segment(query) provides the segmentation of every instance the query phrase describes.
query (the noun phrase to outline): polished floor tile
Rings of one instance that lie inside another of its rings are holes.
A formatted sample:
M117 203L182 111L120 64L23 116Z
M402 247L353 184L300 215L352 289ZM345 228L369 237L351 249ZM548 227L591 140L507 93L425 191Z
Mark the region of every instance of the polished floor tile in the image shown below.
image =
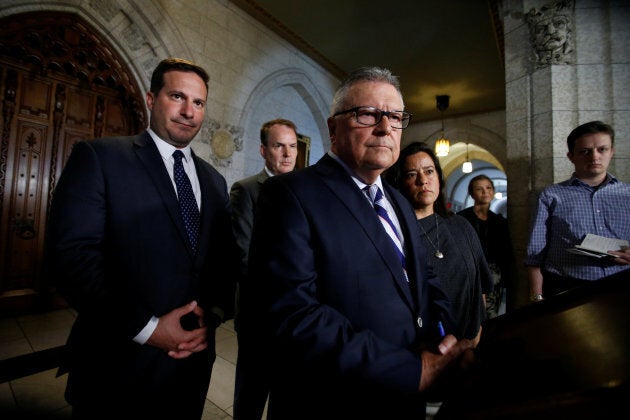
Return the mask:
M71 409L64 399L64 393L67 375L58 376L55 368L8 380L0 384L0 419L5 420L43 419L58 420L69 420L71 416ZM65 343L76 314L72 309L62 309L46 313L0 319L0 362L59 346ZM213 369L210 387L202 420L232 420L233 396L237 343L232 321L228 321L217 328L216 341L217 357Z
M71 419L71 408L64 399L64 393L67 375L57 376L57 369L54 368L0 382L0 420L21 420L30 419L67 420ZM0 363L5 360L51 349L64 344L76 315L72 309L62 309L46 313L0 319ZM233 408L233 396L237 348L237 342L232 320L218 327L216 334L216 345L217 357L213 367L212 376L202 420L232 420ZM439 405L428 406L426 420L432 419ZM262 420L267 419L266 410Z

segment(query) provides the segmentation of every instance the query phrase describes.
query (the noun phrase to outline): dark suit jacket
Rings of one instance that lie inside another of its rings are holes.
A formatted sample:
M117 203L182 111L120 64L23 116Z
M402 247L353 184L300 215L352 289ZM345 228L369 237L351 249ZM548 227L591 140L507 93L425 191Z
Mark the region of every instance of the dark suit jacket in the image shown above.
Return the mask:
M248 262L249 248L254 219L254 214L259 193L261 186L269 177L265 169L259 173L235 182L230 189L230 197L232 212L232 218L233 228L237 244L241 252L241 269L243 274L246 274Z
M200 236L197 254L192 252L178 205L175 189L156 146L147 132L132 137L108 138L76 143L55 189L50 215L48 243L50 268L58 286L79 313L68 341L68 356L63 366L70 371L67 397L75 404L89 403L91 399L107 400L110 395L113 407L128 402L163 415L172 412L186 418L185 407L203 405L215 356L214 327L220 323L218 316L224 310L231 317L238 254L230 226L229 201L225 179L208 163L193 155L202 194ZM182 360L172 359L163 351L148 345L139 345L132 340L153 316L160 316L191 301L195 298L205 310L209 349Z
M251 306L259 301L259 318L277 357L269 409L269 419L373 418L418 419L424 416L424 401L416 395L422 368L419 348L436 340L438 316L447 317L447 304L435 278L428 267L414 212L404 197L384 183L385 193L397 212L406 241L408 275L412 286L405 281L400 261L389 238L370 203L342 166L326 154L317 164L297 172L273 177L265 182L259 196L250 252L249 274L241 293Z

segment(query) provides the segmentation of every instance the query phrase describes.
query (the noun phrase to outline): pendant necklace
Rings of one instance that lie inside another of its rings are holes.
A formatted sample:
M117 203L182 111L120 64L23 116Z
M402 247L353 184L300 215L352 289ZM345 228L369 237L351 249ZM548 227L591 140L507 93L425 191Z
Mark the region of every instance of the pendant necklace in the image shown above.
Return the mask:
M430 244L435 249L435 253L433 254L436 258L440 259L444 258L444 254L439 250L439 236L438 223L437 214L434 213L434 215L436 226L436 236L437 246L432 242L429 236L422 226L422 223L418 223Z

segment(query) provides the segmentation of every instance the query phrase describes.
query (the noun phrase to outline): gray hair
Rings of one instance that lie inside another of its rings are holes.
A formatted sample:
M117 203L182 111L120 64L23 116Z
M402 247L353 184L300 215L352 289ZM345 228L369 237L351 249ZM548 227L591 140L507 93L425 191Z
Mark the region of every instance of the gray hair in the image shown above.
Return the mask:
M403 99L399 81L397 76L394 76L389 69L378 67L361 67L352 72L343 80L334 95L331 108L331 115L337 112L342 111L341 107L345 106L344 104L349 88L359 82L365 81L382 82L388 83L395 87L401 97L401 101Z

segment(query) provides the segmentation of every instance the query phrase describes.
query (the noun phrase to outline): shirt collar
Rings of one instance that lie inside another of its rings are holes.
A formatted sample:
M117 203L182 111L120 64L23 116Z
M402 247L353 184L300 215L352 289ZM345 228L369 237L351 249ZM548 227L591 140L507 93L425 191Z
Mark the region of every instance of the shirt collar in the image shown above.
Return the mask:
M159 150L161 156L166 160L172 158L172 155L175 150L181 150L183 153L186 161L190 161L192 153L190 145L187 145L186 147L179 149L168 143L160 138L154 131L147 127L147 131Z
M328 155L337 161L346 171L350 175L357 186L362 190L366 187L373 184L367 184L362 181L359 177L357 177L347 164L340 159L335 153L329 150ZM379 185L377 186L382 190L380 191L384 191L380 174L374 184Z
M607 172L605 180L599 185L595 187L591 187L591 186L585 183L578 178L576 176L574 172L569 180L571 185L581 185L586 186L590 188L600 188L608 185L609 184L613 185L619 182L617 178L611 174Z

